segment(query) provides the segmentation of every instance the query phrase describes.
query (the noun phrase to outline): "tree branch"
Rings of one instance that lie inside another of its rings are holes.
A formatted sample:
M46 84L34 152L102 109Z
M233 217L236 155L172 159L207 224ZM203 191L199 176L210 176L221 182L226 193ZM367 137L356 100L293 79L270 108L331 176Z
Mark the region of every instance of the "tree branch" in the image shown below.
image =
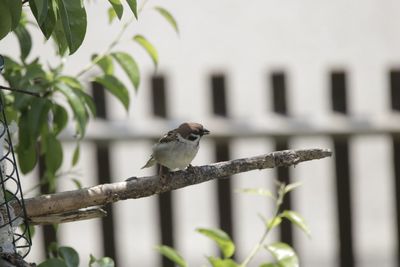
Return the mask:
M239 159L200 166L193 167L188 169L169 173L166 177L166 182L162 182L159 176L137 177L128 178L128 181L99 185L92 187L46 195L36 197L25 200L25 204L28 218L31 222L40 223L51 223L51 220L46 220L43 218L62 214L66 214L75 218L72 214L79 214L83 208L99 206L104 205L122 200L141 198L205 182L210 180L222 178L239 173L253 170L280 167L288 167L299 163L305 161L330 157L333 153L328 149L304 149L302 150L291 150L279 151L253 157ZM76 216L77 219L85 219L85 216ZM88 218L93 218L92 213ZM63 222L63 220L58 220L58 222Z

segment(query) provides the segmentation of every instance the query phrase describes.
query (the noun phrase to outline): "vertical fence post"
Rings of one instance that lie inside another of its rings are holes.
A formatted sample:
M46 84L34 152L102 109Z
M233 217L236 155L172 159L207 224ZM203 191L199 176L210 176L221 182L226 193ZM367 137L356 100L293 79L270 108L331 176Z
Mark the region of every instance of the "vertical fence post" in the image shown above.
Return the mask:
M233 221L232 200L232 196L231 194L232 190L231 179L217 179L217 186L218 207L219 221L219 225L221 229L222 229L230 235L232 239L234 239L233 230ZM212 101L212 109L214 115L222 117L228 117L225 77L222 75L213 75L211 79ZM229 141L231 140L224 139L216 140L215 147L215 157L217 162L229 160L230 156Z
M349 137L345 136L333 136L334 154L335 163L336 183L337 202L339 234L340 250L340 266L345 267L354 267L353 241L352 220L352 208L350 174L349 151ZM346 83L346 76L344 72L333 72L330 77L331 87L331 92L332 110L345 115L348 114L347 106Z
M118 265L118 261L116 258L115 237L114 232L114 218L113 209L112 205L108 205L104 207L104 208L108 215L101 220L102 226L103 248L105 255L114 259L117 267ZM110 157L109 144L105 143L97 143L95 149L96 153L97 173L98 184L111 183L111 170ZM100 119L107 119L107 115L106 98L105 91L102 85L93 81L92 86L93 97L96 107L96 117Z
M393 155L394 177L395 193L397 226L397 266L400 266L400 136L395 134L391 134L392 143L393 149ZM396 112L400 112L400 70L392 70L390 73L390 83L391 109Z
M159 215L161 235L161 244L170 246L174 248L173 213L172 203L173 199L173 192L166 192L158 195L158 201ZM151 84L153 115L160 118L167 119L167 110L165 86L165 81L164 77L160 76L156 76L151 79ZM162 257L162 267L172 267L175 265L170 261L164 257Z
M43 232L43 242L46 253L47 256L47 251L51 243L56 242L57 242L57 235L55 227L52 225L44 225L42 226ZM44 164L45 160L43 156L39 156L38 163L39 180L44 178L45 168ZM50 190L49 184L40 182L40 191L41 195L51 193Z
M283 72L276 72L271 75L272 90L273 104L273 109L274 113L284 116L288 116L287 99L287 95L286 93L287 89L286 83L285 76ZM280 230L280 239L284 242L289 244L293 247L293 231L291 223L287 220L284 220L281 225ZM281 183L289 184L291 182L289 168L287 167L280 167L276 169L277 173L278 179ZM289 149L289 142L288 138L281 137L275 140L275 151L284 150ZM285 197L285 199L282 205L282 210L290 210L292 207L291 193L288 193Z

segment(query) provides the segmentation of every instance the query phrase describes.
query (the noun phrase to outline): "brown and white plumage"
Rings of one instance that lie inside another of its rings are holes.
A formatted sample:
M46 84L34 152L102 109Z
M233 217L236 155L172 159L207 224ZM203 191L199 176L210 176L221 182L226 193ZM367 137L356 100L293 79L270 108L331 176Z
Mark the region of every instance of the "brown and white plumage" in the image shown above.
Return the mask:
M185 169L192 161L198 152L200 139L204 135L209 134L208 130L198 123L183 123L177 128L170 131L159 140L153 147L153 152L150 158L142 168L151 167L157 163L172 170L175 169Z

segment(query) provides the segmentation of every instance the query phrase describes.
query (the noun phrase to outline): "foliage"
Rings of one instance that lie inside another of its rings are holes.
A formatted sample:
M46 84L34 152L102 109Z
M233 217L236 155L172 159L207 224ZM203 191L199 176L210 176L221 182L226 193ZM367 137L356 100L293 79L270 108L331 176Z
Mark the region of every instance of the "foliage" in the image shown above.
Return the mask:
M80 261L79 256L76 250L70 247L62 246L59 247L56 243L52 243L49 250L50 258L38 265L38 267L79 267ZM98 259L91 255L90 256L89 267L113 267L115 266L114 262L111 258L107 257L103 257Z
M140 85L140 66L133 55L116 49L124 36L129 35L127 31L128 26L135 22L144 6L145 0L142 6L138 7L136 0L113 0L95 3L109 5L108 12L111 24L115 18L122 19L125 4L130 12L130 19L122 25L119 33L108 45L103 52L90 56L90 62L74 75L68 75L64 73L65 58L77 51L83 42L86 35L87 21L85 1L79 0L0 0L0 43L11 31L17 37L20 49L19 60L15 55L0 57L0 70L4 79L9 85L0 85L0 94L5 100L6 114L9 121L15 121L18 125L18 144L16 149L20 171L25 174L33 170L40 159L43 163L44 171L41 184L48 184L49 192L55 192L60 167L65 160L62 146L59 139L61 131L65 129L72 119L75 124L75 133L77 144L73 157L70 161L72 166L76 165L79 160L80 150L79 146L80 140L84 137L89 120L95 116L96 110L93 100L80 77L96 66L102 73L91 80L101 84L103 88L112 94L124 107L128 112L130 105L130 94L137 91ZM56 53L59 63L54 66L44 65L39 55L34 55L30 31L31 25L37 25L46 40L50 40L56 44ZM158 54L154 45L142 34L126 37L145 49L156 66L158 65ZM171 13L164 8L157 6L152 9L161 15L178 32L177 24ZM120 67L131 83L128 87L114 72L116 66ZM31 12L33 16L24 15L26 11ZM28 17L32 17L36 21L29 21Z
M250 262L262 247L272 255L274 262L261 263L260 267L298 267L299 263L297 255L291 246L282 242L277 242L266 245L266 240L270 231L279 226L283 219L287 219L308 235L309 235L309 230L303 218L296 212L288 210L281 211L281 208L285 195L300 185L296 183L286 185L278 182L278 191L276 195L268 190L259 188L243 189L241 192L267 197L273 199L275 206L275 215L268 219L262 219L265 226L265 230L260 240L248 255L241 263L235 261L232 257L235 252L235 245L227 233L219 229L211 229L201 228L197 229L198 232L214 241L222 252L223 258L211 256L207 256L208 263L213 267L241 267L250 266ZM161 246L156 248L161 254L179 266L184 267L189 266L184 259L177 251L170 247L166 246Z

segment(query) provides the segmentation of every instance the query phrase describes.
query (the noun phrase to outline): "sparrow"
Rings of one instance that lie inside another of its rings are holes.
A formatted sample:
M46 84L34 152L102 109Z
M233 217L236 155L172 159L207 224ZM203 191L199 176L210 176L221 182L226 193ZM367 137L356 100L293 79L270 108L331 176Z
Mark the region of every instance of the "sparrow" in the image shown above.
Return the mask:
M201 137L210 133L210 132L198 123L183 123L177 128L170 131L166 134L153 146L152 150L153 152L146 164L141 169L153 166L157 163L161 165L160 171L160 175L162 175L163 166L171 170L182 170L191 165L190 164L196 155L199 149L199 144Z

